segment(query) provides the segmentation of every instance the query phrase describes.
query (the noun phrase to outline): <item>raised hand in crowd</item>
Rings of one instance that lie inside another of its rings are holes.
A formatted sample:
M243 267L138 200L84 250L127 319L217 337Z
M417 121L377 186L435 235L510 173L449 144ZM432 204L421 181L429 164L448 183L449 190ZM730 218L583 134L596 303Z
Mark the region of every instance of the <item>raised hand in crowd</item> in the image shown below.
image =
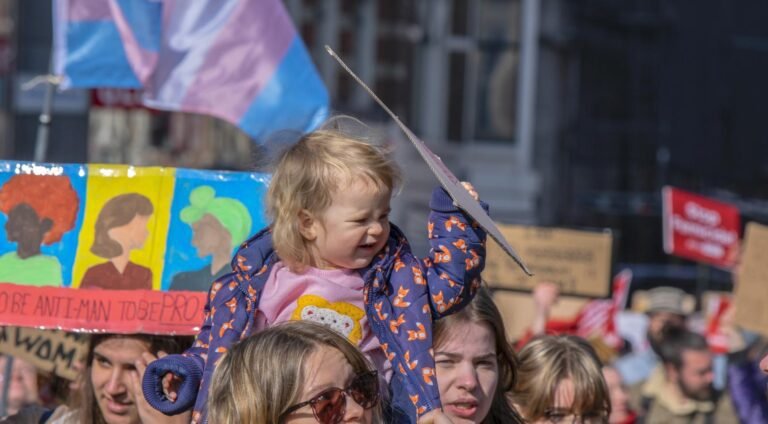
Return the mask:
M165 423L171 424L176 423L189 423L191 419L191 411L187 411L174 416L166 416L148 404L143 394L141 384L145 372L148 364L159 358L166 356L168 354L160 350L156 356L149 352L144 352L141 357L135 361L136 373L131 374L131 388L134 394L137 410L142 424ZM174 390L170 389L171 383L171 379L169 379L169 387L167 395L175 400L176 394Z
M545 334L546 330L546 324L551 313L552 308L559 298L559 288L556 284L548 282L542 282L537 284L533 291L533 296L535 307L535 314L531 329L533 336Z

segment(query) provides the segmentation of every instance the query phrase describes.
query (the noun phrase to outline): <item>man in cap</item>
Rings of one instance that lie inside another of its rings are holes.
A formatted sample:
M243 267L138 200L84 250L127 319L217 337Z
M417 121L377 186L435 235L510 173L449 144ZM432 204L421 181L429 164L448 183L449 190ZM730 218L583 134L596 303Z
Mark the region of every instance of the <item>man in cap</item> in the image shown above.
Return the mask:
M690 309L685 307L686 295L684 291L673 287L658 287L648 291L648 307L645 312L648 318L648 324L646 334L646 345L638 347L636 351L618 359L614 365L621 375L626 385L635 385L644 381L648 378L659 363L660 345L664 329L668 327L685 328L687 319Z

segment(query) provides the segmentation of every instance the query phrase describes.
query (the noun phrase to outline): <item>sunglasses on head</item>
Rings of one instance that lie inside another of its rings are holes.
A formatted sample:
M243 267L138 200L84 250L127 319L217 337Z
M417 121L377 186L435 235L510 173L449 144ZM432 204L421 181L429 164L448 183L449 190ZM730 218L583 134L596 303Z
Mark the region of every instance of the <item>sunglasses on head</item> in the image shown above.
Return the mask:
M377 371L371 371L357 375L345 389L335 388L327 389L311 399L289 407L280 417L281 422L289 415L293 413L299 409L309 405L313 412L314 417L322 424L337 424L341 422L346 412L346 397L349 396L358 404L363 408L367 410L375 406L379 399L379 381L377 375Z

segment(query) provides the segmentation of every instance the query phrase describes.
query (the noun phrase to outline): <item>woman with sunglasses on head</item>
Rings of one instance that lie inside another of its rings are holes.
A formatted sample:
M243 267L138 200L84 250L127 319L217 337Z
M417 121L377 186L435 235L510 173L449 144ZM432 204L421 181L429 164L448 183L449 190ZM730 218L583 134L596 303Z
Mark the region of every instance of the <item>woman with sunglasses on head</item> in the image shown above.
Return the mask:
M583 339L573 336L542 336L531 341L519 352L518 380L512 393L512 398L528 424L607 424L611 411L609 392L602 373L602 366L593 348Z
M293 424L308 423L337 424L343 422L377 424L381 422L381 409L379 401L379 379L360 351L345 338L325 326L306 321L290 321L265 330L243 340L237 344L222 358L213 375L208 401L208 421L213 422L238 423L276 423Z
M435 321L433 342L435 354L437 381L444 412L453 424L467 423L500 424L510 424L523 423L522 419L512 407L507 396L515 384L517 376L517 357L507 340L503 322L499 311L487 290L482 287L466 308L452 315Z

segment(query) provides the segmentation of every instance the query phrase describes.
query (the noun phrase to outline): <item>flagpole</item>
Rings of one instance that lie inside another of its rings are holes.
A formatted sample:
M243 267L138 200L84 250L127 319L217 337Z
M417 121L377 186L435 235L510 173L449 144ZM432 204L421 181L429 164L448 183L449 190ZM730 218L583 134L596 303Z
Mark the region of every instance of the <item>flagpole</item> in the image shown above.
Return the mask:
M46 89L42 110L40 115L35 146L34 157L34 162L43 162L45 159L49 142L49 138L52 106L55 88L57 84L52 74L48 74L45 79Z
M8 394L12 378L13 362L14 359L12 355L5 355L6 360L2 383L2 397L0 400L0 417L4 417L7 413Z

